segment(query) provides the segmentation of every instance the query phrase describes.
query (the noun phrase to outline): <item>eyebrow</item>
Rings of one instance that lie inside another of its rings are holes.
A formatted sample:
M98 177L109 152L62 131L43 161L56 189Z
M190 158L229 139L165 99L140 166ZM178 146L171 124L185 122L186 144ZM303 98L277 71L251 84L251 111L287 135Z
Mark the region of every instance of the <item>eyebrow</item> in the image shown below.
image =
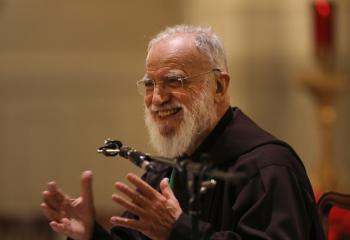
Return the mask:
M186 75L186 74L183 70L177 69L173 69L168 71L159 77L162 79L163 78L176 76L185 77ZM142 79L145 80L149 80L154 78L149 77L146 73Z
M179 72L177 73L173 72L169 72L165 74L164 73L163 77L171 77L178 76L183 77L185 74Z

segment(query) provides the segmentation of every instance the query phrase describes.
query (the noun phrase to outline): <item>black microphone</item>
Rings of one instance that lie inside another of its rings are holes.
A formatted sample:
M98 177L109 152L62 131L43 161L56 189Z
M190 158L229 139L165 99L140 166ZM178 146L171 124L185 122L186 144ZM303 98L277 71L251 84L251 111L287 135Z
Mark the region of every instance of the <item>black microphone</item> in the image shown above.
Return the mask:
M152 163L149 161L151 161L151 157L148 154L137 151L134 149L130 147L121 147L119 153L120 156L130 160L136 165L143 169L144 169L147 171L154 171L154 167Z
M141 168L146 170L147 171L154 171L154 167L152 163L150 162L151 158L148 154L137 151L135 149L128 147L125 146L123 147L121 142L117 140L112 140L109 139L105 140L105 146L101 147L96 152L101 153L106 156L115 156L119 154L122 157L130 160L136 165Z

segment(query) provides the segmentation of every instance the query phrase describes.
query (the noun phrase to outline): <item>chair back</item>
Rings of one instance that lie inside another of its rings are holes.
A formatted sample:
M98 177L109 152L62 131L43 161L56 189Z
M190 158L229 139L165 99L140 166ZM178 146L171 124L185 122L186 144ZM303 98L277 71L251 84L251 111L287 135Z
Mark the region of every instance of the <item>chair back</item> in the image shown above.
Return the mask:
M328 235L329 215L330 211L333 206L337 206L336 207L350 210L350 194L344 194L336 192L325 192L320 198L318 202L318 213L320 217L325 236L329 236Z

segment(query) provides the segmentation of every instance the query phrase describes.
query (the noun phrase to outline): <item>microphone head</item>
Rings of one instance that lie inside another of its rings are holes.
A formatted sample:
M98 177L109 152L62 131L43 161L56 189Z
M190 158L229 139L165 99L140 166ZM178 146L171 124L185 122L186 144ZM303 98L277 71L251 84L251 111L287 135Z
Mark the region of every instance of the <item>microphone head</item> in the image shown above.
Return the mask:
M123 145L121 141L117 140L114 140L108 139L103 142L107 145L105 147L112 149L120 149L122 146Z
M104 154L106 156L116 156L119 152L119 151L122 146L122 142L117 140L112 140L108 139L104 141L105 145L105 146L100 147L98 150L98 152Z

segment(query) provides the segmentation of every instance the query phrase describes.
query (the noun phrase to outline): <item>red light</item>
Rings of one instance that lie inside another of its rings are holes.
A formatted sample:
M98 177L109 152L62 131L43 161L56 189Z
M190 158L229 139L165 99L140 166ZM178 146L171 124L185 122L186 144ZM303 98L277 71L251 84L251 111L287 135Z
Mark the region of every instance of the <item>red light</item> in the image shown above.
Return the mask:
M333 50L333 21L335 12L334 11L334 2L329 0L314 0L313 4L314 22L314 26L315 48L317 57L321 58L325 58L327 54L329 55Z
M318 1L316 4L316 10L318 14L325 17L329 16L331 12L330 5L328 2L324 1Z

